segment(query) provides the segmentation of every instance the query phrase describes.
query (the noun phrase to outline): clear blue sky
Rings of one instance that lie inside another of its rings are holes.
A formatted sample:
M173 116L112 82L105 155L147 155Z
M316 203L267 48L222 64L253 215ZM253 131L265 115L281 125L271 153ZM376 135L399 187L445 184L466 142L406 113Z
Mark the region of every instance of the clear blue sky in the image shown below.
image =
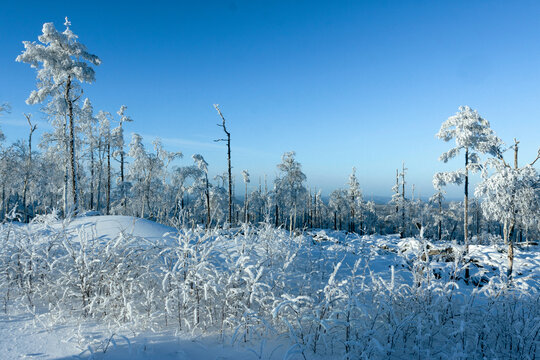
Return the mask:
M127 2L107 1L31 2L3 2L0 13L0 102L9 101L13 108L13 113L0 119L0 126L10 141L27 136L22 112L33 112L39 119L38 106L30 107L23 102L35 85L35 72L27 65L13 61L23 49L22 40L37 41L43 22L52 22L61 30L65 15L70 18L73 30L90 51L102 58L103 64L96 68L96 83L85 86L85 94L93 101L95 108L115 112L124 103L135 122L127 125L127 131L139 132L147 140L159 135L169 149L185 153L183 164L191 163L192 153L203 153L214 173L226 170L225 147L211 141L222 136L216 124L220 119L211 104L220 103L232 135L234 172L239 182L241 169L249 169L254 186L262 173L274 177L282 152L295 150L312 187L320 187L325 193L345 184L352 167L356 166L365 196L390 194L396 168L405 160L409 180L424 197L432 194L431 180L433 172L454 169L462 163L441 164L436 158L450 146L434 137L442 122L465 103L478 110L507 143L515 137L520 138L522 160L534 157L540 141L540 2L532 1L231 1ZM459 196L461 190L453 186L448 194Z

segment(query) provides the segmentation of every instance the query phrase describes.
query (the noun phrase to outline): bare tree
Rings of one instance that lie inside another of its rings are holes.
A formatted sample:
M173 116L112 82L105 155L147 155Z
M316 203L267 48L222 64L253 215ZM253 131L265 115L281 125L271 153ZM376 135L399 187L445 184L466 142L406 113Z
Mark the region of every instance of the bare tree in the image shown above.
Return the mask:
M232 223L232 175L231 158L230 135L226 127L226 121L219 108L219 104L214 104L214 106L222 120L222 124L218 124L216 125L222 128L227 137L226 139L221 139L213 140L217 142L223 141L227 141L227 146L228 168L228 187L229 203L228 201L229 209L229 223Z
M34 132L37 128L37 125L31 123L31 114L23 114L26 118L30 128L29 136L28 141L28 152L26 168L23 189L23 196L24 218L26 222L28 219L27 204L27 192L29 180L31 172L32 162L32 136Z

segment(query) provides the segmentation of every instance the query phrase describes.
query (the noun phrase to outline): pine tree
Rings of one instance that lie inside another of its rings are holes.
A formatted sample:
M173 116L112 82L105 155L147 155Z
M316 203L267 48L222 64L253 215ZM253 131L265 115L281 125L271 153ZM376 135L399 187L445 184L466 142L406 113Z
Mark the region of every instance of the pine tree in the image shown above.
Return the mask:
M466 254L468 254L469 240L468 222L469 182L469 171L478 171L481 167L479 154L490 154L495 156L501 143L500 139L496 136L490 127L489 122L480 116L478 112L467 106L461 106L456 114L450 117L442 124L440 129L436 136L446 142L451 140L455 140L455 147L442 154L439 159L445 163L449 160L457 156L464 150L464 168L458 170L453 172L444 172L435 174L433 183L437 186L445 186L447 183L464 184L464 241ZM466 266L465 279L469 277L469 270Z
M71 181L72 211L76 212L78 208L78 199L75 148L75 124L74 103L81 96L73 94L74 86L74 81L85 82L92 82L95 78L94 69L89 65L98 65L102 62L98 57L87 52L86 47L77 41L77 36L70 29L71 24L66 17L65 25L66 29L61 33L57 31L52 23L44 23L41 34L38 38L41 44L27 41L23 42L25 51L17 57L16 61L30 64L33 68L37 68L38 90L32 91L27 101L29 105L43 102L48 97L55 98L62 87L65 104L64 115L69 121L68 143L69 147L69 158Z

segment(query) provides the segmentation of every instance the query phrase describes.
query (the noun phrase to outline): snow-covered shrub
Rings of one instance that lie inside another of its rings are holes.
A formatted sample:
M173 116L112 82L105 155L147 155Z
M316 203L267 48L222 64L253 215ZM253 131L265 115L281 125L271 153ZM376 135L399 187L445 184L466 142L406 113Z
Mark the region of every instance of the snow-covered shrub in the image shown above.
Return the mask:
M0 228L0 292L5 312L21 311L15 305L30 310L41 323L71 321L81 323L99 322L107 325L108 333L104 338L97 339L81 330L77 336L82 349L105 350L110 341L128 329L133 333L149 329L155 331L170 329L194 335L213 333L224 341L236 344L257 342L268 338L289 342L283 357L370 358L534 358L540 337L538 280L529 275L514 279L513 285L509 287L500 264L493 263L493 257L505 258L496 246L472 245L467 264L462 261L463 246L451 243L431 243L424 239L354 235L328 231L315 242L316 234L295 234L267 225L226 229L179 229L173 241L169 236L151 242L123 231L109 238L98 237L91 226L73 232L67 223L42 218L29 225L5 224ZM468 283L460 276L463 266L471 266L471 277Z

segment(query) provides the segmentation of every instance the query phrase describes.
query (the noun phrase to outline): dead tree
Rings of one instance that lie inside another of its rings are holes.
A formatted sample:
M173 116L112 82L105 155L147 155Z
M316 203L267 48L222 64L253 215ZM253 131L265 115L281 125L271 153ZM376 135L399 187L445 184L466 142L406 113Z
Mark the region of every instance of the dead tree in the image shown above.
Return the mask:
M28 221L27 200L27 193L30 175L31 174L32 158L32 138L33 132L37 129L37 125L31 123L31 114L23 114L26 118L30 128L29 136L28 141L28 152L26 169L24 182L23 189L23 196L24 218L25 223Z
M228 203L229 207L229 214L228 218L230 223L232 223L232 175L231 158L230 135L226 127L226 121L219 108L219 104L214 104L214 106L222 120L222 124L218 124L216 125L222 128L227 137L226 139L220 139L214 140L215 142L226 141L227 143L227 147L228 169L228 191L229 199Z
M405 171L407 170L404 166L404 161L402 164L402 171L400 175L402 179L402 190L401 194L402 202L402 210L401 208L402 216L401 237L404 237L406 233L405 208L406 201L405 198Z

